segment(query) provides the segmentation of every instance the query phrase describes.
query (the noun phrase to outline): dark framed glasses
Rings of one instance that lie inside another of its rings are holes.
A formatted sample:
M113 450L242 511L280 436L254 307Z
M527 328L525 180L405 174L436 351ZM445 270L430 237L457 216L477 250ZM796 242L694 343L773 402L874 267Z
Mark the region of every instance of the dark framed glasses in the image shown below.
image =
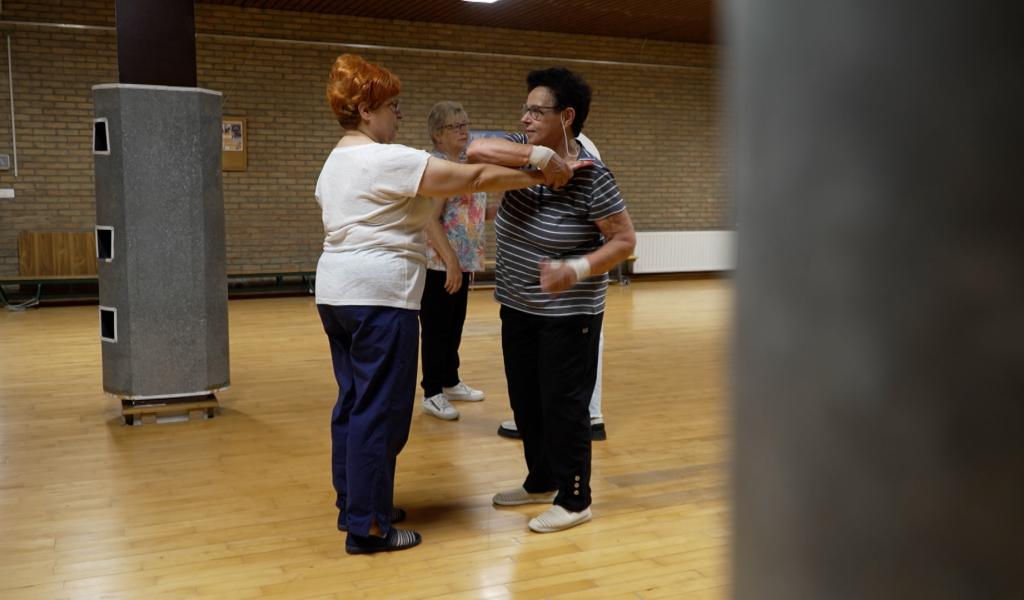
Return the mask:
M530 118L534 120L539 120L543 118L547 111L557 111L559 107L555 106L525 105L523 105L521 109L521 116L524 115L529 114Z

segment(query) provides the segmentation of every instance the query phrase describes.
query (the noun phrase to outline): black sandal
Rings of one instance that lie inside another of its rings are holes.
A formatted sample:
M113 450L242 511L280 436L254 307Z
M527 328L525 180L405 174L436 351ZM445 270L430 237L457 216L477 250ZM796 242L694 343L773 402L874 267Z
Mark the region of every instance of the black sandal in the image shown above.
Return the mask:
M390 513L390 523L392 524L399 523L405 520L407 515L403 509L397 507L393 507ZM337 525L339 531L347 532L347 523L343 513L339 513Z
M348 554L361 554L396 551L407 549L420 544L423 539L418 532L391 527L386 536L361 536L350 533L346 537L345 549Z

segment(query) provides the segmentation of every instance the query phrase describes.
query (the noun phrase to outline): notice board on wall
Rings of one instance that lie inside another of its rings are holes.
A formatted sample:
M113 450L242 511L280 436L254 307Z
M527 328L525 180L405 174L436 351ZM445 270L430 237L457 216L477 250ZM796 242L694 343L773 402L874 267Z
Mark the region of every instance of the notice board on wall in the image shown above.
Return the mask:
M242 117L231 117L225 116L222 120L223 124L222 147L222 171L245 171L247 164L247 132L246 119Z

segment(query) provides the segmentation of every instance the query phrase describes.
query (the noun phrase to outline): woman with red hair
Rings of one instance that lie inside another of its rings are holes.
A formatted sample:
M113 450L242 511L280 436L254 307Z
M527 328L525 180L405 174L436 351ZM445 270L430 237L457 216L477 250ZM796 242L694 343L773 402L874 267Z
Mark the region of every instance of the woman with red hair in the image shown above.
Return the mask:
M327 85L327 100L344 133L324 164L316 186L316 198L321 207L325 238L316 276L316 305L330 344L333 366L339 390L332 417L332 471L339 512L338 529L347 531L346 552L361 553L400 550L419 544L420 534L392 526L407 516L392 504L396 458L408 438L415 393L419 333L417 317L425 279L425 226L432 213L431 197L446 197L469 193L517 189L538 184L562 186L581 163L556 171L521 170L486 164L460 164L433 157L423 151L393 143L402 117L399 101L400 81L394 74L353 54L336 58Z

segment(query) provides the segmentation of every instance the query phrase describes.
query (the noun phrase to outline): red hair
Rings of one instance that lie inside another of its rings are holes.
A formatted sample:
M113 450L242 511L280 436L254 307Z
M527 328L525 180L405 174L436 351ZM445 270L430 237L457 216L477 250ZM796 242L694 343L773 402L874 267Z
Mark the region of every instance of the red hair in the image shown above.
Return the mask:
M366 104L370 110L375 110L387 100L397 95L401 88L400 79L387 69L368 62L354 54L343 54L336 59L331 69L326 91L327 101L339 123L344 129L353 129L360 124L359 104Z

